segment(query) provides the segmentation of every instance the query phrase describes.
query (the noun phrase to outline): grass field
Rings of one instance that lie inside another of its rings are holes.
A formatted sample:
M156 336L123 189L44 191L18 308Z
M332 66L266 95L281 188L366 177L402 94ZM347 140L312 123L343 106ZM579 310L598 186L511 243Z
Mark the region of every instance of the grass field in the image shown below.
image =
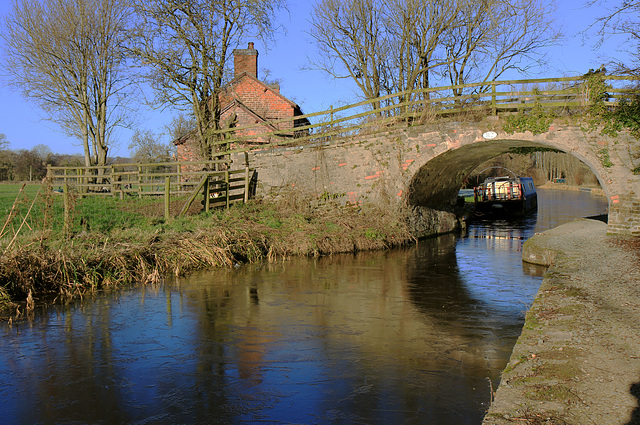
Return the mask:
M64 210L62 194L52 190L43 184L1 183L0 188L0 240L11 239L18 232L23 235L29 232L44 230L76 233L85 230L92 230L107 233L112 230L132 227L147 226L163 218L164 210L162 197L143 198L129 197L122 200L116 197L106 196L81 196L76 193L70 196L69 220L71 224L68 230L64 226ZM182 205L179 198L173 202L172 210L174 214Z
M1 183L0 188L0 225L2 230L0 233L0 238L12 237L18 232L27 232L36 229L41 229L45 222L42 198L42 192L43 186L38 183Z
M4 213L4 209L10 209L19 192L20 188L24 185L21 183L0 183L0 207ZM24 193L28 196L33 197L39 190L42 184L38 183L29 183L24 186Z

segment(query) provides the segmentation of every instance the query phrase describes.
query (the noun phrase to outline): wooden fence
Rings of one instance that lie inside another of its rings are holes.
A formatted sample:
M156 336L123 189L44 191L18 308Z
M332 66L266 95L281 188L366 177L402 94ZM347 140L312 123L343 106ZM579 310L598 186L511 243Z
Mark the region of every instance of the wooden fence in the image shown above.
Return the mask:
M318 146L341 142L349 137L391 131L395 128L419 125L442 118L465 119L465 113L475 116L526 113L536 106L554 110L560 115L580 115L586 113L593 100L592 91L597 89L590 80L583 77L568 77L486 82L399 92L353 104L305 115L266 121L273 128L291 128L292 122L313 122L309 125L295 127L295 131L255 131L255 124L212 131L219 141L215 143L217 154L224 158L231 154L264 148L255 142L257 137L270 140L269 148L291 144ZM188 200L181 212L183 214L199 194L203 192L205 209L218 206L229 206L232 202L246 201L254 174L247 166L232 171L230 161L219 159L214 161L141 164L117 164L101 167L49 167L48 176L53 186L62 193L72 185L84 195L107 196L164 196L166 206L171 196L188 196ZM629 100L640 95L637 77L625 76L600 76L605 86L604 107L613 107L623 100ZM265 122L259 122L258 126L265 129Z
M146 164L116 164L108 166L80 167L48 167L47 178L55 193L66 195L72 190L83 196L114 196L123 199L127 197L164 197L165 205L165 217L169 217L169 205L171 198L183 197L187 199L179 215L184 215L194 201L201 195L204 211L218 207L228 207L234 203L247 201L255 184L255 172L247 166L231 170L231 161L223 159L209 161L152 163Z
M282 119L266 121L274 128L287 128L286 124L295 121L302 122L305 118L313 124L295 127L296 131L287 133L278 130L243 136L252 133L253 125L223 129L212 132L219 135L220 142L214 144L232 146L222 152L228 154L258 149L262 146L254 143L256 137L271 139L269 146L331 143L340 141L347 137L390 130L395 127L418 125L443 117L457 117L461 114L490 115L510 114L519 112L526 113L537 105L557 111L564 115L580 115L586 112L592 101L593 84L584 77L555 78L495 81L415 90L396 93L324 111ZM612 107L624 99L628 100L640 94L637 77L625 76L602 76L606 89L605 106ZM264 128L264 123L257 124Z

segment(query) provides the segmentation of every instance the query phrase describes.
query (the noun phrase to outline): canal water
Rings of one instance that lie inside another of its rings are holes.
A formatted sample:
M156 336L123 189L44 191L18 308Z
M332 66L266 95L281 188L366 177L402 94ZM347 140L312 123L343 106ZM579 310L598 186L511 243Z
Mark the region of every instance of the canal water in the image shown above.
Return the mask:
M98 296L64 306L54 306L29 321L0 325L0 423L121 423L144 424L187 423L237 424L254 423L285 424L480 424L522 326L524 314L538 290L544 269L521 264L521 244L533 234L579 217L606 213L606 200L586 193L539 190L539 212L521 221L473 222L464 235L452 235L421 241L414 247L398 250L261 264L196 274L157 286Z

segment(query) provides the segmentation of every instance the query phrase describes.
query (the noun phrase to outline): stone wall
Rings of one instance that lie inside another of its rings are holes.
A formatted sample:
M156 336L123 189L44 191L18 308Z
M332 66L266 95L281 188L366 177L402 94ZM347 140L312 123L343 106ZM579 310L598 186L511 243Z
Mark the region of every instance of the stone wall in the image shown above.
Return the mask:
M612 196L609 205L609 209L608 232L615 234L631 234L636 236L640 236L640 197L637 192L632 190L628 193L623 195L616 195ZM635 190L640 190L640 183L636 183Z
M445 212L452 211L458 190L469 173L480 164L514 147L551 147L571 154L587 165L596 175L609 199L610 206L609 229L611 233L640 234L640 177L632 172L640 165L639 142L629 135L621 134L614 138L595 133L586 133L578 127L564 126L552 126L547 133L533 136L530 132L510 135L498 132L497 138L486 139L482 136L496 124L489 122L481 125L474 123L451 123L444 125L403 128L373 135L364 135L337 143L331 142L301 147L262 149L251 152L249 156L250 166L258 170L258 195L264 197L286 196L289 191L295 190L318 196L331 195L345 202L356 203L373 202L413 209L423 207ZM244 165L244 157L237 159Z

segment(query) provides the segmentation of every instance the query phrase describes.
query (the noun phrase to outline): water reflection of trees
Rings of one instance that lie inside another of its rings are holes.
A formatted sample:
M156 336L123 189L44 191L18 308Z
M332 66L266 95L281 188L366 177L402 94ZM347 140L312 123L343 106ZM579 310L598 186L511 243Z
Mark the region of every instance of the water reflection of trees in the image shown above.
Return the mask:
M129 422L147 418L188 423L210 417L214 423L232 423L255 418L286 417L294 421L366 421L376 417L392 423L430 416L463 423L459 416L480 417L483 409L478 404L489 400L487 376L495 380L500 369L494 366L500 354L505 362L508 356L492 323L463 318L470 311L485 311L461 281L455 254L455 236L419 242L417 248L387 252L305 259L204 273L138 292L99 298L92 302L67 308L52 316L34 346L46 348L31 366L35 371L14 388L29 388L35 399L23 405L21 416L26 422L67 420Z
M18 337L25 322L15 326L16 336L9 336L13 344L9 347L5 346L2 352L5 359L9 358L2 373L11 389L21 397L13 406L16 412L16 418L2 416L17 423L58 423L62 420L69 422L92 423L102 420L117 423L130 422L127 412L121 408L125 401L119 385L122 378L114 364L111 326L107 318L110 314L110 304L97 302L91 315L83 308L76 309L62 308L66 312L56 316L43 317L46 326L37 322L38 331L29 331Z
M218 271L189 283L187 293L194 310L201 312L198 327L198 352L206 356L208 344L224 338L228 352L223 354L227 376L234 378L224 383L226 393L233 394L230 404L235 405L242 401L237 392L260 388L260 396L253 399L256 407L277 405L280 401L277 380L285 387L295 386L310 414L358 419L378 417L385 411L393 411L393 418L408 419L418 408L451 415L450 404L442 404L441 399L486 401L489 397L487 377L496 378L499 371L492 366L499 338L487 341L464 325L460 319L444 319L442 311L454 317L460 312L454 307L463 304L472 309L478 306L460 282L455 269L455 237L446 238L435 244L420 241L419 248L390 252L353 255L310 260L298 259L275 265L250 266L233 271ZM303 364L316 371L303 382L295 382L295 375L305 375ZM417 270L424 266L426 279L419 280ZM198 370L211 370L211 365L203 364ZM468 405L465 409L480 412L479 408ZM503 352L500 361L505 363L508 355ZM232 409L246 411L246 405Z

